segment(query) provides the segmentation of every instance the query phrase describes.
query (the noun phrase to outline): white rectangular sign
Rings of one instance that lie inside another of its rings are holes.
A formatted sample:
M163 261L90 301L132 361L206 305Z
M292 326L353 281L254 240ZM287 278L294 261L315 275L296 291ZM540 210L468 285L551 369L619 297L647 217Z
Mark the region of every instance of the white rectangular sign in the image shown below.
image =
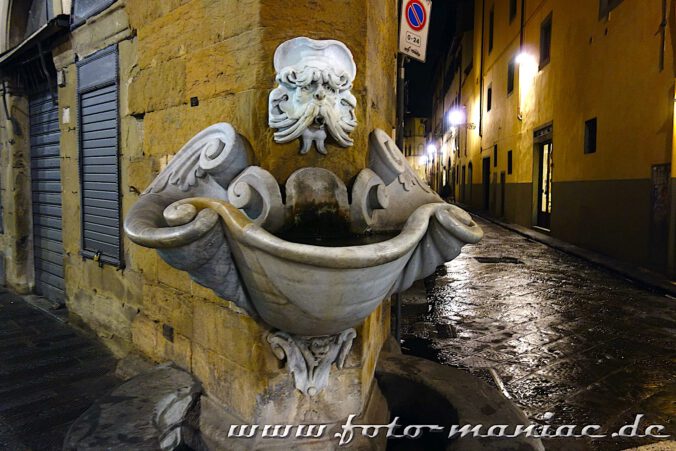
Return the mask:
M432 4L431 0L401 0L401 17L399 41L399 52L411 57L425 63L426 55L427 41Z

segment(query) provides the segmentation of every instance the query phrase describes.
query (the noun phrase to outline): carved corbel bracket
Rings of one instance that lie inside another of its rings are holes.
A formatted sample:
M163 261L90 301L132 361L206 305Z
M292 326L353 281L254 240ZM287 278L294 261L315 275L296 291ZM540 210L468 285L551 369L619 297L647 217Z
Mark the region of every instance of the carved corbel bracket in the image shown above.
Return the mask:
M320 392L328 383L331 366L334 362L338 369L342 368L356 336L356 329L350 328L336 335L313 337L296 336L280 331L268 335L267 340L270 344L275 355L280 360L286 359L286 365L289 371L293 376L296 389L309 396L313 396Z

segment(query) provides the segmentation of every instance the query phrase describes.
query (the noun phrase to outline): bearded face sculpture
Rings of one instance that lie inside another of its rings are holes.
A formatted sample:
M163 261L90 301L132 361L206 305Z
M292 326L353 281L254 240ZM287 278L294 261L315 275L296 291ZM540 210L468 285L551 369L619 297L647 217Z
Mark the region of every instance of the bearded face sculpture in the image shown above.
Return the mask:
M356 68L351 52L343 43L333 40L315 40L304 37L299 37L285 42L276 49L274 63L278 85L269 95L269 126L277 130L274 134L275 142L282 144L290 142L300 137L302 139L301 154L306 154L314 143L319 153L326 154L325 141L329 135L339 146L348 147L354 143L349 134L355 129L357 123L355 115L356 99L350 92L356 73Z

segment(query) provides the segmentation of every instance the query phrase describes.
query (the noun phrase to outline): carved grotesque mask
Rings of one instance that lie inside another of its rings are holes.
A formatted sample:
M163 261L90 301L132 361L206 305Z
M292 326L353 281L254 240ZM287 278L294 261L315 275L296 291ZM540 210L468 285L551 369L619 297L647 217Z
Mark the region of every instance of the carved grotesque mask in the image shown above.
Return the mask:
M353 142L349 135L357 125L355 114L356 100L350 91L356 72L356 68L350 52L344 44L334 40L318 41L303 37L287 41L279 46L275 53L274 62L278 86L269 95L269 126L277 130L273 136L277 143L286 143L302 137L301 155L307 153L314 142L319 153L326 154L325 141L328 133L338 144L344 147L352 146Z

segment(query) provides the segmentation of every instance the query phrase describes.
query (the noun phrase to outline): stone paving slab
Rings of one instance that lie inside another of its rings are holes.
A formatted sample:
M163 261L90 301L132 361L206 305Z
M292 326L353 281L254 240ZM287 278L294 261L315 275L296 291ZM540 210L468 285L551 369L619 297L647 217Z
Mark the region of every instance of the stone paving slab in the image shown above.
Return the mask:
M76 331L56 315L49 315L27 303L20 297L0 288L0 450L61 450L66 432L71 423L87 409L95 400L111 391L120 381L114 374L116 359L106 348L94 339Z
M478 245L466 246L459 257L443 266L426 281L428 309L419 298L412 302L403 294L402 338L404 351L469 371L496 385L496 376L512 399L524 409L531 420L543 424L599 424L611 432L632 421L637 413L644 413L646 423L663 424L673 437L676 431L676 301L607 270L476 217L486 234ZM578 449L621 450L646 444L657 439L609 439L596 441L552 440L545 442L546 449ZM439 325L452 328L455 334L439 333Z

